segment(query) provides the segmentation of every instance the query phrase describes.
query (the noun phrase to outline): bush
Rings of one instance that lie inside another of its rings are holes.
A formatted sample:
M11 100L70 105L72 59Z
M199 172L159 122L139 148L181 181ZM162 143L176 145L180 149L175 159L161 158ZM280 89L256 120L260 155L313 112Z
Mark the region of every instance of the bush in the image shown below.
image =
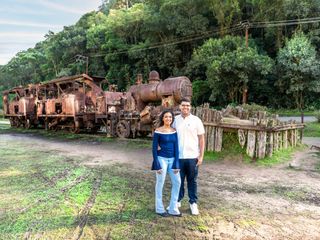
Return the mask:
M318 123L320 123L320 111L316 112L316 118Z
M246 110L250 112L263 111L267 111L268 109L267 107L263 106L253 103L251 104L244 104L240 105L242 106L244 110Z

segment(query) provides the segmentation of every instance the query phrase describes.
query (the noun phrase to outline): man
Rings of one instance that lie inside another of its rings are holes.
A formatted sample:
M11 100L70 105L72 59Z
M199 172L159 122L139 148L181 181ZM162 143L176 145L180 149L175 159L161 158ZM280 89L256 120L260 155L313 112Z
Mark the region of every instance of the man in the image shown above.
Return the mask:
M185 177L187 180L187 184L190 208L192 215L198 215L199 213L197 202L198 199L197 194L197 185L198 167L202 164L204 152L205 143L204 136L204 127L202 121L198 117L191 114L191 103L189 99L182 99L180 106L181 114L176 117L173 126L176 130L178 135L179 151L181 184L178 201L178 207L182 206L181 205L181 201L184 196L184 183Z

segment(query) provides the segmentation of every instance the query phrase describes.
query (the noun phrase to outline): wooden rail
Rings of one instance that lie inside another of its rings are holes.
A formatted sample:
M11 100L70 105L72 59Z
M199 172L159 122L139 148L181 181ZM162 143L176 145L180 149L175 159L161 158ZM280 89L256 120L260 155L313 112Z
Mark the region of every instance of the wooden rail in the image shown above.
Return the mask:
M214 109L210 109L208 105L207 105L193 109L193 114L201 118L205 127L205 131L206 151L216 151L218 152L222 150L223 133L232 131L237 133L239 143L242 148L246 148L246 153L252 158L264 158L267 156L271 156L274 152L291 147L295 147L302 139L302 129L304 128L304 124L292 122L280 122L276 115L271 117L267 117L264 111L249 112L240 107L233 108L229 107L220 111Z

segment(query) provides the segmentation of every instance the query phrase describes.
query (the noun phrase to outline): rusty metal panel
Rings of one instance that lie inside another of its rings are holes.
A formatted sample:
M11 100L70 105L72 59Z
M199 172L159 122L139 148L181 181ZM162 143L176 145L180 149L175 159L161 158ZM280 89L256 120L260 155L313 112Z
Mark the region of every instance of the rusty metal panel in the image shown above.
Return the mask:
M26 115L34 112L34 98L26 97L22 97L21 99L20 97L19 104L19 114L21 114Z
M134 99L137 106L137 110L142 111L149 102L154 102L161 101L166 105L170 104L170 106L178 106L182 98L187 98L191 99L192 93L192 85L190 80L186 77L182 76L182 77L169 78L159 82L153 79L149 80L150 84L143 84L131 86L128 92L127 97L131 94ZM163 99L167 98L172 95L172 99L167 99L167 101L163 101Z
M13 115L14 114L18 114L19 110L19 101L12 101L9 105L9 114Z
M56 99L47 99L45 106L47 116L48 115L57 113L55 111L55 107Z
M65 94L67 95L63 95L62 100L62 113L68 115L74 115L75 113L75 95L73 94Z
M118 92L113 92L108 91L104 92L104 94L105 100L107 105L118 105L122 104L120 102L124 95L124 93Z
M106 114L106 103L104 99L105 99L105 98L101 96L97 98L96 106L97 112L97 114Z
M44 112L45 106L45 102L43 101L38 101L37 104L37 116L39 116L43 114Z
M26 114L26 102L25 98L21 98L19 101L18 107L19 105L19 112L17 113L22 114Z
M191 99L192 93L192 85L190 80L186 77L182 76L182 77L169 78L165 80L160 84L159 85L157 89L158 93L161 97L170 96L170 95L174 97L175 102L178 103L180 102L182 98L187 98Z
M26 103L25 101L26 113L29 114L33 114L35 110L35 98L33 97L25 97Z
M87 111L86 100L86 96L84 94L80 93L76 93L75 95L74 102L74 110L75 114L83 113Z

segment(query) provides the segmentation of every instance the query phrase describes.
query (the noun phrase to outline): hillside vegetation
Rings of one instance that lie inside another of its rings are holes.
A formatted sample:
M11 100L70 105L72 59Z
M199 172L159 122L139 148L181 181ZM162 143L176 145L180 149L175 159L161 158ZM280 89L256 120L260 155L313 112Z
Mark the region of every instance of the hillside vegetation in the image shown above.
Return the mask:
M319 54L320 40L319 23L320 3L316 0L252 0L248 1L236 0L223 1L207 0L112 0L103 2L98 10L83 15L75 25L64 27L63 31L55 33L49 30L44 41L37 43L35 47L18 53L8 64L0 67L0 91L18 85L45 81L61 76L65 76L85 72L87 58L89 64L88 71L89 75L105 76L111 83L117 84L120 90L124 90L135 81L136 73L142 73L145 80L150 70L158 70L162 79L172 76L186 75L193 81L193 100L196 105L209 102L216 106L224 106L229 103L253 102L270 107L277 108L320 109L319 80ZM248 28L248 42L244 37Z

